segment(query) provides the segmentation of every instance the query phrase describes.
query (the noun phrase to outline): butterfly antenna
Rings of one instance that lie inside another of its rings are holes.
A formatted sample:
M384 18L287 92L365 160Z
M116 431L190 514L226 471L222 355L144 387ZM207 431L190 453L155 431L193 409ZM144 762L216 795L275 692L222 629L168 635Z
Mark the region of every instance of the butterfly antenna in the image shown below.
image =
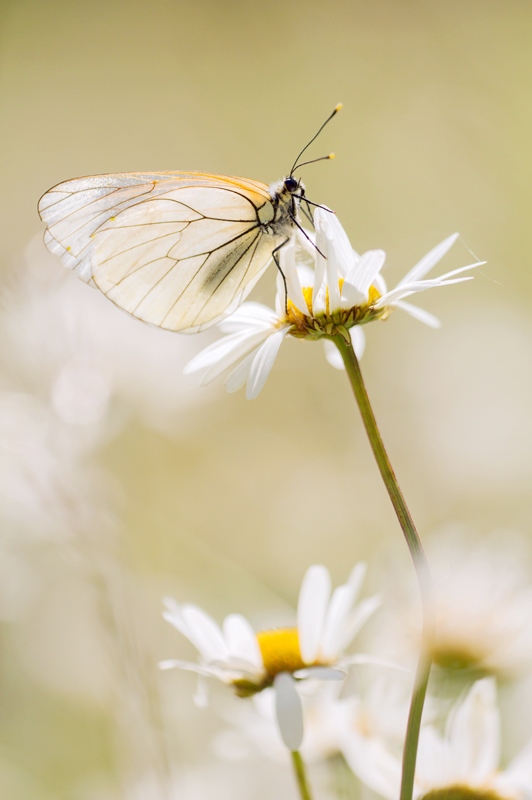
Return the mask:
M317 132L313 137L302 150L297 157L290 173L290 176L292 176L294 171L297 167L299 160L302 155L315 140L319 135L324 128L332 119L338 112L342 108L342 104L340 102L335 108L332 113L325 121L321 126Z
M307 165L321 161L326 160L335 159L335 153L331 153L326 156L307 161L308 162L303 162L294 167L292 173L296 170Z

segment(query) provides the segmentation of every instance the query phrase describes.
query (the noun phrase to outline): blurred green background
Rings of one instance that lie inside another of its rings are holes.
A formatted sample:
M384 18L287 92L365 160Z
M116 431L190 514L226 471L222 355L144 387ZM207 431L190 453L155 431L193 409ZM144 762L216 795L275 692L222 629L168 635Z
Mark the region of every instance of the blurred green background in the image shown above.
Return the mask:
M70 275L41 247L37 200L51 185L76 176L118 171L205 170L271 182L286 174L299 151L339 100L345 107L309 152L316 157L335 150L336 160L309 167L304 173L309 198L335 208L357 251L380 247L389 253L384 276L392 286L424 253L456 229L463 234L440 270L487 259L473 282L423 295L416 302L441 317L444 327L436 332L399 313L368 329L363 367L385 441L422 536L455 521L485 533L511 527L530 535L532 429L530 211L532 197L531 4L521 2L386 0L342 2L243 2L2 0L0 42L1 260L10 322L3 335L2 389L47 403L55 366L42 367L62 336L52 319L24 304L30 294L37 305L65 281L74 301L99 309L106 301ZM166 797L159 786L142 783L146 774L203 763L216 716L192 706L193 676L156 673L158 658L193 657L193 650L160 619L160 595L198 602L217 618L238 610L258 625L287 615L308 564L326 563L338 583L359 558L369 559L368 589L380 589L378 559L393 552L406 582L413 581L396 522L371 457L345 377L326 365L320 345L288 340L260 397L252 403L215 385L196 392L196 376L179 377L184 362L214 336L183 337L149 329L108 309L123 327L121 351L108 356L130 362L128 382L102 434L81 445L82 477L61 462L45 505L51 520L24 517L34 486L47 481L49 462L36 471L18 512L5 513L4 581L14 583L3 625L0 676L0 791L5 798L98 800ZM174 359L149 373L136 356L147 336L151 350ZM176 797L212 797L212 784L176 788ZM252 296L271 303L275 277L271 269ZM256 781L230 791L264 797ZM222 797L225 776L209 766ZM138 666L122 673L119 658ZM275 791L294 792L290 779ZM95 507L80 511L80 497Z

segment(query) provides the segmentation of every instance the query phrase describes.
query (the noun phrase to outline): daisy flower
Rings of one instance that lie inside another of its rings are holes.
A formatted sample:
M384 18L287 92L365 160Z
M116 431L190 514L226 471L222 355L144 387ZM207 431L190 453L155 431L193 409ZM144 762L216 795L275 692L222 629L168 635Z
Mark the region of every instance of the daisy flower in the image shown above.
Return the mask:
M448 526L426 543L435 582L435 633L430 643L434 665L439 668L442 676L471 679L491 675L501 679L511 679L528 674L532 665L532 589L530 569L530 549L525 538L512 531L497 531L480 539L462 526ZM396 600L385 607L394 607L394 614L381 615L381 630L375 634L372 646L392 658L409 664L419 648L419 621L417 603L392 588L394 577L389 575L388 585Z
M295 683L310 678L321 680L343 680L349 664L368 660L363 656L345 656L344 652L365 622L377 608L380 601L375 596L356 603L366 569L365 564L359 563L353 569L346 584L338 586L331 595L331 580L328 570L322 565L311 566L305 575L299 595L296 627L266 630L255 633L247 620L237 613L226 617L221 628L212 618L199 608L190 604L181 605L169 597L165 601L166 609L163 616L197 648L201 657L200 664L168 659L160 663L162 669L176 667L193 671L202 676L214 677L231 686L238 696L247 697L274 686L276 715L283 742L292 751L298 750L303 737L303 718L301 700Z
M433 562L438 565L436 574L439 578L436 590L436 634L433 644L434 663L447 670L465 669L503 678L527 673L532 663L532 588L526 562L528 557L526 542L510 532L498 533L479 542L467 541L462 531L457 531L455 536L440 536L431 549L434 553Z
M425 277L456 241L458 234L453 234L434 248L413 267L394 289L388 291L380 272L387 256L383 250L372 250L360 255L354 251L343 228L333 213L323 208L317 208L314 215L315 235L308 232L308 239L300 230L280 252L281 269L286 279L288 299L286 308L284 283L279 275L275 310L255 302L247 302L218 326L226 336L210 345L187 364L185 373L203 371L201 385L206 385L231 368L224 385L232 393L247 384L246 396L249 400L257 397L266 381L280 347L286 336L324 340L327 360L338 369L344 365L331 337L341 334L347 341L350 335L359 358L364 350L364 335L360 326L376 319L386 319L394 308L400 308L431 327L439 327L440 323L432 314L404 300L408 296L433 288L473 279L455 276L484 262L480 262L454 270L434 279ZM304 260L312 262L312 268L304 264Z
M457 703L449 714L443 734L431 725L425 725L421 731L414 787L414 799L439 800L501 800L505 798L520 800L530 796L532 784L532 742L503 770L499 769L500 749L500 717L497 705L495 681L491 678L486 678L475 683L464 698ZM345 757L353 770L368 786L388 800L395 800L399 795L401 771L401 759L390 751L381 739L356 737L351 734L344 736L342 748Z

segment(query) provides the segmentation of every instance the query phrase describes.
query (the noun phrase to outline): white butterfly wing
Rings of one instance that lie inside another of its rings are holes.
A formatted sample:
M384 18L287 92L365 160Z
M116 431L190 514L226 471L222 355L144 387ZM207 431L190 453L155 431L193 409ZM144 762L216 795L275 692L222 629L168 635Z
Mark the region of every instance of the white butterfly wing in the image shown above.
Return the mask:
M195 332L210 326L234 310L254 286L270 262L273 248L283 239L265 233L262 225L273 220L274 212L267 185L254 181L200 173L128 173L75 179L58 185L45 194L39 204L39 212L46 223L45 244L51 252L60 256L64 265L72 269L85 281L95 285L119 307L145 322L174 331Z

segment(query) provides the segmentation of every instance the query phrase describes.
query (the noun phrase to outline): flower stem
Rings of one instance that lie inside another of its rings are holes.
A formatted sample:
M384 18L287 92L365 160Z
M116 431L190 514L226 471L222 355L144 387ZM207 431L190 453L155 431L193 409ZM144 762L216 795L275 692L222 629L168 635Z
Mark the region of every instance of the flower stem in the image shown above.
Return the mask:
M291 751L292 761L301 797L301 800L312 800L312 797L307 777L305 765L299 751Z
M430 644L433 629L432 606L433 587L427 561L420 540L389 460L374 416L355 352L351 341L347 342L339 335L332 337L342 357L380 473L389 495L407 543L415 568L420 589L423 612L423 623L422 646L418 661L408 720L403 756L400 800L412 800L416 760L422 714L432 661L430 650Z

